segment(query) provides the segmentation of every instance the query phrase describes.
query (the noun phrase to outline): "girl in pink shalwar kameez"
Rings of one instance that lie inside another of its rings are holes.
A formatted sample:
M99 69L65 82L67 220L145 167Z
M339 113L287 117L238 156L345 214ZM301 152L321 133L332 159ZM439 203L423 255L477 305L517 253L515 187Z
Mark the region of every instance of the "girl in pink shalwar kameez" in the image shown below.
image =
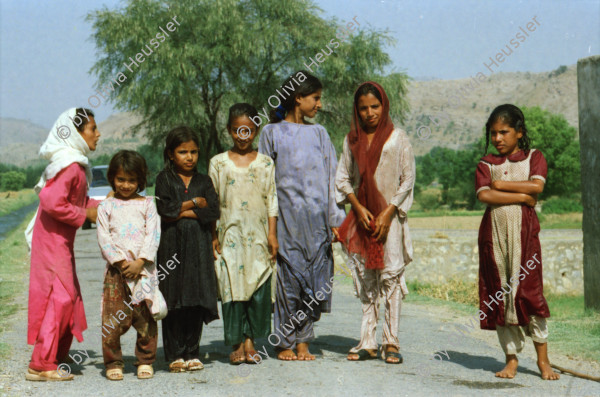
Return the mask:
M83 341L82 333L87 327L80 288L75 270L73 246L76 232L86 219L95 222L98 202L87 197L88 182L92 179L87 154L94 149L100 136L92 113L89 109L73 108L60 115L40 150L40 156L50 161L35 189L39 195L40 205L34 219L31 243L31 259L28 316L28 343L35 346L26 376L26 380L71 380L73 375L57 372L58 361L67 357L74 335L79 342Z

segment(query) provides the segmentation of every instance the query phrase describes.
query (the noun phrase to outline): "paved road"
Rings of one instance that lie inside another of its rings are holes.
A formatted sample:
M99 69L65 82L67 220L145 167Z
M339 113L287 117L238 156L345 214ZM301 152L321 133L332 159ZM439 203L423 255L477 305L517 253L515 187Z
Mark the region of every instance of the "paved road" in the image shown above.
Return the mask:
M266 340L258 342L259 351L265 345L267 356L260 365L235 367L228 364L229 348L223 345L222 320L215 321L205 328L201 344L202 360L205 364L205 370L195 373L169 374L164 361L161 336L159 344L155 378L141 382L134 376L133 357L135 337L132 329L122 340L126 364L125 381L110 382L104 378L100 339L100 302L104 264L100 256L94 230L78 231L75 250L79 277L82 288L89 328L84 334L85 342L73 344L71 352L76 361L85 358L80 364L71 364L72 371L76 376L73 382L43 383L26 382L24 376L32 349L26 343L27 297L27 277L23 281L23 293L20 298L21 308L0 338L13 346L13 355L8 361L0 362L0 395L71 396L142 396L165 395L190 396L194 395L223 396L255 395L334 396L375 395L438 396L503 395L600 395L600 384L563 375L557 382L542 381L538 374L533 347L529 345L521 356L520 374L513 380L499 380L494 377L494 371L502 367L503 356L494 333L476 329L460 337L451 337L453 326L468 323L467 317L451 313L444 308L416 303L405 303L402 312L399 337L405 362L400 365L388 365L380 360L361 362L347 362L345 355L349 348L357 343L361 316L359 301L353 296L349 280L337 281L334 291L333 313L323 317L316 327L316 337L311 350L318 355L315 362L283 362L276 360L273 348ZM598 366L553 355L554 360L566 366L598 374ZM435 352L447 350L446 354Z

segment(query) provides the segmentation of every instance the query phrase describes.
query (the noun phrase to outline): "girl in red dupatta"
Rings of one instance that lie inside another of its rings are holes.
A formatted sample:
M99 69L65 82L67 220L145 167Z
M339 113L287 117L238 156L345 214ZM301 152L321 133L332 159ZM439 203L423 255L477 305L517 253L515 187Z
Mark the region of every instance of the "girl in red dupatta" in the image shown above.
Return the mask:
M412 247L405 215L412 204L415 175L415 167L412 149L405 132L395 128L389 116L389 101L383 88L375 82L367 82L360 85L354 96L354 111L352 128L345 140L342 157L336 174L336 198L339 204L350 202L353 208L339 229L339 238L349 256L356 288L363 305L363 318L360 344L349 351L348 360L362 360L376 357L378 345L375 339L375 330L378 316L379 296L383 297L386 303L386 310L383 334L382 358L389 364L402 363L397 335L401 300L407 292L404 280L404 266L412 260Z

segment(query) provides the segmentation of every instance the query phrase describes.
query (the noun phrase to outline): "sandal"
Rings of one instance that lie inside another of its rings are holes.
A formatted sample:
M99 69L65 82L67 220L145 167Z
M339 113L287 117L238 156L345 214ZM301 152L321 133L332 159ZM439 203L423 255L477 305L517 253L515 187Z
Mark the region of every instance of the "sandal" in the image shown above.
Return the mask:
M204 367L202 363L199 359L194 359L190 360L187 360L185 363L186 367L188 371L195 371L204 369Z
M390 364L400 364L403 362L403 358L401 354L398 352L392 352L389 351L385 352L385 357L384 359L385 363ZM390 358L396 358L399 360L397 361L391 361L387 360Z
M152 378L154 373L152 365L140 364L137 368L137 375L138 379L148 379Z
M364 361L368 360L375 359L377 358L377 354L374 355L370 353L366 349L362 349L357 352L349 352L348 355L353 354L354 354L358 355L358 359L354 360L347 357L348 361Z
M123 380L123 372L122 368L114 368L110 369L106 369L106 378L109 380L114 381L118 381Z
M245 360L247 364L258 364L261 360L259 353L255 350L251 350L245 353ZM256 356L258 356L258 360L255 359Z
M181 358L174 361L169 364L169 371L173 373L185 372L187 370L187 366L185 361Z
M235 351L231 353L230 352L229 359L231 365L239 365L247 362L247 359L243 352L237 352Z
M65 371L64 373L60 373L56 370L46 371L39 371L29 368L26 374L26 380L33 381L70 381L74 379L73 375Z

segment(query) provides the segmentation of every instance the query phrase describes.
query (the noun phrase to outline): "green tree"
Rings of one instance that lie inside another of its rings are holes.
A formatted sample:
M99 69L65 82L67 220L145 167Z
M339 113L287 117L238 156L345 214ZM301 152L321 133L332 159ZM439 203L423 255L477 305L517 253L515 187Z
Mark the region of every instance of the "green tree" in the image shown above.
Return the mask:
M25 173L17 171L8 171L0 174L0 179L3 192L4 191L17 191L23 189L26 179Z
M380 80L385 88L401 97L392 104L392 118L402 123L409 108L405 99L407 76L402 72L383 77L384 69L392 62L382 47L391 42L388 32L366 30L367 21L358 16L361 30L351 33L348 41L337 40L338 24L335 19L327 20L320 17L322 11L310 1L282 0L128 0L122 8L115 10L104 8L88 15L95 31L93 35L100 57L91 70L98 78L97 88L101 90L120 72L124 72L128 79L115 87L109 96L118 109L137 112L143 119L136 129L147 128L153 145L162 145L167 131L177 125L187 124L199 133L202 161L207 162L212 155L225 150L226 132L224 128L227 108L233 103L241 101L252 103L260 110L270 111L267 101L287 76L299 69L306 69L305 64L334 39L341 45L317 67L311 67L324 84L323 109L317 120L329 130L336 148L340 149L343 136L348 132L351 118L352 95L358 83L370 79ZM137 55L155 37L159 26L164 27L175 15L181 25L131 73L124 65Z
M532 143L532 148L536 148L542 152L548 164L548 173L546 185L542 197L558 196L569 197L581 191L580 160L580 150L579 143L576 139L577 132L575 128L569 125L564 116L560 114L555 114L537 107L521 107Z
M159 147L149 144L145 144L139 147L138 147L137 151L145 158L148 168L148 185L150 186L154 185L157 174L164 168L164 163L163 159L162 152Z

